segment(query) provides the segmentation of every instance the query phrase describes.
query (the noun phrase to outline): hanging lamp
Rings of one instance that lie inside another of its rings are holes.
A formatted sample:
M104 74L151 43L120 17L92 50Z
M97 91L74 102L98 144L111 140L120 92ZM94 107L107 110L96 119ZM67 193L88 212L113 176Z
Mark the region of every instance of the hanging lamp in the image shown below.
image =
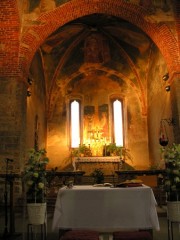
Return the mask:
M160 125L159 144L162 146L167 146L169 141L167 133L165 124L163 120L161 120Z

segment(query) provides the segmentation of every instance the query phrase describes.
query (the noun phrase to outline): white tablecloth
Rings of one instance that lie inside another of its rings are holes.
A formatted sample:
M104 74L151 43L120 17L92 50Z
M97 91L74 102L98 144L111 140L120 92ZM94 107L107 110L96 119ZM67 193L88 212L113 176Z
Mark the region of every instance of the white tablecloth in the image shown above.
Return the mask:
M68 229L66 228L79 229L87 229L103 231L113 231L125 229L154 229L159 230L159 223L156 208L156 201L152 189L146 186L141 187L119 188L84 186L74 186L73 189L61 188L58 193L54 212L53 223L53 231L57 228Z

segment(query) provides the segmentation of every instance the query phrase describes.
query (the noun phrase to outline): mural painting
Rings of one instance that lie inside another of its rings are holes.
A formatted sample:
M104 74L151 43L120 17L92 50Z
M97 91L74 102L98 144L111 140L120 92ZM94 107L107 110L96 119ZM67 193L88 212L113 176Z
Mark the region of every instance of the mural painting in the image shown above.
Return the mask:
M84 144L88 145L91 149L92 155L95 156L102 156L103 154L103 146L110 140L109 137L109 116L108 107L107 103L99 106L85 106L84 109L84 129L83 134L84 140Z
M38 11L39 8L40 10L40 12L48 11L52 10L57 7L61 5L70 1L72 0L27 0L22 4L24 4L24 8L26 13L31 13L37 11Z
M19 5L21 5L24 13L24 23L25 25L30 23L33 24L32 20L33 21L39 17L40 15L41 14L45 12L54 10L57 7L67 2L72 1L70 0L26 0L22 2L20 1Z
M106 42L106 40L101 34L97 33L94 33L92 34L86 38L84 46L84 52L85 62L90 63L101 63L106 62L110 60L110 53L109 49L108 42Z

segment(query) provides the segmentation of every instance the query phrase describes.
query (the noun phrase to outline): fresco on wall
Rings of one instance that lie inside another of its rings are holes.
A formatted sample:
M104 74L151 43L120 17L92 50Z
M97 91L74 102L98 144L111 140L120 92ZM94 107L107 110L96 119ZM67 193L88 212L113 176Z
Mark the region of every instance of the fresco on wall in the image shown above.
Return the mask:
M84 144L89 145L91 148L92 155L97 156L102 156L103 152L103 147L108 141L109 143L109 119L108 104L102 104L104 105L96 106L85 106L84 109L84 127L83 134Z
M20 5L22 4L22 8L24 13L24 17L23 22L25 25L30 23L33 24L33 21L39 17L39 15L45 12L54 10L57 7L67 2L72 1L70 0L27 0L22 3L20 0L19 6Z
M106 62L110 60L110 54L109 47L107 41L101 34L97 33L93 33L85 39L84 46L84 58L85 62L90 63L101 63Z
M102 140L104 141L109 139L109 131L108 120L109 116L108 109L108 105L106 104L104 104L100 106L85 106L84 109L84 137L85 135L86 139L93 140L91 139L98 140ZM99 111L95 111L96 108Z
M101 129L102 135L102 139L106 140L105 141L105 142L109 140L109 116L108 105L106 104L104 104L98 107L99 120L99 124Z
M153 22L157 22L156 23L165 21L165 22L169 21L173 21L174 20L172 6L171 0L125 0L123 1L129 2L133 4L139 5L140 6L144 8L149 12L149 16L147 16L145 17L147 21Z
M59 6L72 0L27 0L23 2L25 13L30 13L40 11L38 12L43 12L53 10L54 8Z

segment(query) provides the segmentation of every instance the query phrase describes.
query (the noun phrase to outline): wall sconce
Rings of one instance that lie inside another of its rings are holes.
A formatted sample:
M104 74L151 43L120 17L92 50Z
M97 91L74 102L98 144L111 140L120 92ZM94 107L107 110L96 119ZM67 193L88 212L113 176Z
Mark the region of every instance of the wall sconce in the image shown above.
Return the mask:
M27 96L30 97L31 95L31 91L27 90Z
M170 85L167 85L165 88L165 89L168 93L170 90Z
M29 76L27 81L29 85L32 85L33 80L31 79L33 78L29 78Z
M169 78L169 73L167 73L161 78L165 81L167 81Z

